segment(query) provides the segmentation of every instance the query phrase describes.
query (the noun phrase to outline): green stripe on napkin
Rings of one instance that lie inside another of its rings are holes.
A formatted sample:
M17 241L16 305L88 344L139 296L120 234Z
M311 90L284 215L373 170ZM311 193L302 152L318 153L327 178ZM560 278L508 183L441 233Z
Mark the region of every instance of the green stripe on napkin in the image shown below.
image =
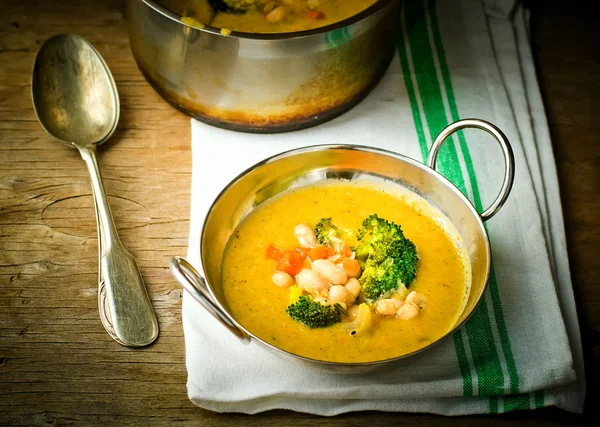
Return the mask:
M423 115L429 131L430 140L420 139L421 151L427 152L431 141L442 128L448 124L444 112L445 108L443 102L432 52L422 3L408 2L404 4L402 19L403 45L411 68L403 70L405 76L414 77L418 92L413 98L418 100L416 107L413 104L413 114ZM467 334L472 360L477 376L477 395L488 394L496 394L496 384L499 379L503 386L503 374L493 340L492 331L484 299L464 329ZM466 186L460 167L456 150L453 141L449 141L440 152L438 170L458 187L460 191L466 194ZM463 389L466 395L470 394L469 386L470 378L463 376ZM462 366L461 373L466 370Z
M426 161L428 156L429 146L426 139L424 128L419 105L416 96L413 83L411 68L408 62L409 57L406 44L408 37L405 23L406 19L406 10L403 8L400 38L398 42L399 56L400 62L402 67L404 80L410 103L416 130L423 160ZM463 395L468 396L473 396L473 383L467 354L462 335L462 329L459 329L454 335L454 342L458 361L463 381ZM440 153L440 158L439 162L440 166L443 164L442 157L444 153Z
M439 131L451 122L460 119L440 34L434 0L429 0L428 4L417 2L406 2L403 7L402 36L399 42L400 58L423 159L427 159L428 147ZM489 283L489 295L485 295L480 306L465 326L471 358L470 364L461 330L455 334L454 341L458 360L463 379L463 392L465 396L473 396L473 382L470 365L473 364L477 375L477 395L490 395L490 412L498 412L498 399L492 396L506 393L506 381L494 337L498 335L510 386L510 393L516 394L504 406L504 410L529 408L529 395L518 396L519 380L502 309L502 305L494 272L493 265ZM440 152L439 170L467 196L467 186L454 141L449 141ZM459 131L458 136L462 158L474 204L480 212L483 208L473 164L464 135ZM495 332L490 319L487 300L491 297ZM423 122L429 130L424 130ZM441 94L445 91L446 98Z
M502 309L501 301L496 280L494 268L492 263L489 285L495 317L509 376L511 393L518 393L519 389L519 380L515 362L513 356ZM439 60L445 86L452 119L452 121L457 121L460 117L458 113L457 105L443 48L439 27L435 1L429 0L428 16L430 17L436 48L439 56ZM481 212L483 208L473 164L463 132L457 132L458 137L471 184L474 206ZM487 229L487 225L483 224Z
M510 388L510 393L518 393L519 389L519 379L515 362L512 352L511 346L505 321L493 263L492 264L489 282L490 293L492 297L492 302L494 313L509 376ZM428 0L426 16L430 19L431 26L447 96L452 121L456 121L460 119L458 112L457 105L444 52L442 40L439 27L435 0ZM473 164L463 132L458 132L457 134L471 185L474 204L479 211L483 211L483 207L478 186ZM543 391L539 391L536 401L536 408L539 399L543 405ZM487 229L487 225L483 224ZM507 410L506 405L504 410Z

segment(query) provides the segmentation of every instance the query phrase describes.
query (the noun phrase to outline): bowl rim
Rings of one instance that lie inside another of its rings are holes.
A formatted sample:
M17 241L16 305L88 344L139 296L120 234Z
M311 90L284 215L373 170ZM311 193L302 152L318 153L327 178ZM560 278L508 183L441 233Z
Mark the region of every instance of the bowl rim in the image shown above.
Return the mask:
M277 33L252 33L232 30L226 35L221 32L222 28L205 25L201 28L190 25L181 21L182 16L173 12L159 4L154 0L132 0L135 1L141 1L147 6L169 19L189 28L199 31L223 37L230 37L253 40L287 40L305 37L325 33L349 26L373 14L382 9L389 3L396 0L377 0L370 6L358 13L342 20L320 27L312 29L298 31Z
M283 159L310 152L334 150L347 150L365 152L390 157L407 163L433 175L454 192L467 207L475 218L484 241L484 247L486 254L486 264L484 282L480 292L470 311L461 321L457 323L445 334L426 346L406 354L391 358L365 362L335 362L305 357L280 348L260 338L240 324L221 303L217 297L208 278L204 265L201 260L200 267L206 283L207 288L215 304L238 328L259 344L284 355L306 362L333 368L374 367L403 360L427 350L445 340L465 324L470 318L479 306L488 287L491 270L491 247L488 234L480 215L467 197L449 180L434 169L414 159L390 150L361 145L347 144L319 144L292 149L270 156L250 166L236 176L220 191L211 204L202 223L200 238L200 258L202 258L206 226L209 218L215 206L231 187L253 171L263 166Z

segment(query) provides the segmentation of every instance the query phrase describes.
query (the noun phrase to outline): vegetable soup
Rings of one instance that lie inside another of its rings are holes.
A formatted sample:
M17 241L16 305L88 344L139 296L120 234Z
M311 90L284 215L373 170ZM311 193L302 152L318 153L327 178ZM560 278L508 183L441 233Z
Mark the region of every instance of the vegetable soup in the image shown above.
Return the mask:
M402 356L427 346L449 332L462 314L470 286L470 264L458 233L447 218L423 199L408 190L400 192L363 182L330 182L288 191L264 203L249 214L234 232L224 252L222 276L225 301L233 317L253 334L281 349L312 359L337 362L370 362Z
M276 33L300 31L321 27L343 20L359 13L376 2L378 0L159 0L161 4L168 9L182 16L182 22L197 27L209 25L228 31L232 30L251 33Z

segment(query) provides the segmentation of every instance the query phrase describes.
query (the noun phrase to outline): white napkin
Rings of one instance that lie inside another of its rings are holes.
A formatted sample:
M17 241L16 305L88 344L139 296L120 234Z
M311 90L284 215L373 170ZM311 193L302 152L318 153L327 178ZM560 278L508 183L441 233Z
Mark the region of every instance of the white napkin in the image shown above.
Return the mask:
M209 206L222 188L241 171L269 155L305 145L338 143L370 145L392 150L422 161L432 140L445 125L460 118L476 117L488 120L502 128L512 143L516 159L516 177L511 196L501 211L487 223L493 251L493 278L477 313L452 338L392 369L364 375L342 375L317 372L284 361L253 344L244 346L186 293L182 306L188 376L188 395L195 404L213 411L255 413L272 409L286 409L323 415L363 410L426 412L450 415L503 412L554 405L570 411L581 412L585 393L581 344L570 277L557 179L547 125L530 51L527 24L523 9L518 6L508 19L507 4L464 0L457 2L407 3L402 18L403 39L399 43L399 53L383 80L365 100L349 112L326 124L293 133L269 135L243 134L223 130L192 120L193 171L191 221L188 261L197 266L200 262L199 243L202 221ZM481 211L495 196L500 187L503 167L499 150L487 134L474 130L455 140L456 159L446 147L438 169L462 189Z

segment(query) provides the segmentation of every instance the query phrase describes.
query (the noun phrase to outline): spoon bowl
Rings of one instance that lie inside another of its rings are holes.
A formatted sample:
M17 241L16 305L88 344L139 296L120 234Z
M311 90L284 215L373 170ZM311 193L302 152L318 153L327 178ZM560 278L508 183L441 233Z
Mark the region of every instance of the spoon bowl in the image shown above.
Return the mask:
M115 82L106 64L96 49L83 38L75 34L55 35L44 43L39 52L34 65L32 83L32 91L35 111L42 125L47 132L65 144L90 146L103 143L112 135L117 126L120 110L120 106Z
M40 48L34 65L32 79L32 97L35 111L42 126L53 138L78 149L90 173L97 219L99 246L99 307L101 320L109 335L119 343L129 346L144 346L154 341L158 335L158 324L140 273L134 258L123 246L118 236L102 181L96 156L96 146L104 142L113 134L118 122L120 109L117 87L108 67L96 49L83 38L77 35L68 34L51 37Z

